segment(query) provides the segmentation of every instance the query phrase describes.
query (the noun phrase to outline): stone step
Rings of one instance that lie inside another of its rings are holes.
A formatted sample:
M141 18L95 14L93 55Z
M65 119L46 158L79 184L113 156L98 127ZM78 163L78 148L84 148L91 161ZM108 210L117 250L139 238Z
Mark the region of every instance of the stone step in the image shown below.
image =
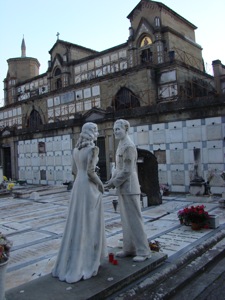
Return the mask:
M117 292L126 286L139 279L161 265L166 259L167 255L153 251L151 258L141 263L136 263L132 261L132 258L118 258L118 265L114 265L106 260L104 264L100 268L97 276L73 284L69 284L64 282L60 282L57 278L53 278L50 274L34 280L28 283L9 290L6 293L6 299L15 300L47 300L51 299L58 300L69 300L74 299L78 300L91 299L104 299Z
M209 239L179 259L171 262L167 261L167 263L162 265L143 279L135 284L133 284L131 289L128 289L122 293L117 293L117 297L112 298L115 300L126 299L144 300L145 299L170 299L174 296L176 292L182 290L183 287L213 264L224 257L225 253L225 230L223 229L216 236Z

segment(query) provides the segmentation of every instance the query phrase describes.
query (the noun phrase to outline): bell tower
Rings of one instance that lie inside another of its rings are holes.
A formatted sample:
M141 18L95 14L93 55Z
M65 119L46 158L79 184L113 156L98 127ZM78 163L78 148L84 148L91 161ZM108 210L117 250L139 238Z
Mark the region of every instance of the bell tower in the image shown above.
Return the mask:
M7 60L8 64L8 71L5 79L4 80L4 105L6 105L14 103L17 101L17 91L16 87L24 81L32 78L39 75L39 69L40 65L39 61L35 58L29 57L26 56L26 48L25 41L24 37L23 37L21 45L21 57L14 58L10 58Z

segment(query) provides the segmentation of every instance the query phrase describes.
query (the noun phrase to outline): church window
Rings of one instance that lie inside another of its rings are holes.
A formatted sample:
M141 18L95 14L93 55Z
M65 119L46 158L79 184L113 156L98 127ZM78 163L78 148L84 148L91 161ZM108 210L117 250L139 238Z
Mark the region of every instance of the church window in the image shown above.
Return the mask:
M113 102L113 105L117 111L120 110L127 109L131 108L140 107L140 103L137 96L135 96L135 94L128 89L124 87L120 89L115 98Z
M31 113L27 123L28 127L33 129L38 128L41 124L42 126L42 122L39 112L37 110L33 109Z
M55 71L55 74L53 75L57 76L61 75L61 71L58 67Z
M151 49L152 41L150 37L148 36L144 36L141 41L140 44L141 51L140 53L140 57L141 63L153 62L152 61L152 57L153 55Z
M140 47L142 47L140 48L145 47L152 44L152 41L150 37L146 36L141 40Z
M160 18L159 17L155 17L154 22L156 27L160 27L161 23L160 25L161 21L160 23Z

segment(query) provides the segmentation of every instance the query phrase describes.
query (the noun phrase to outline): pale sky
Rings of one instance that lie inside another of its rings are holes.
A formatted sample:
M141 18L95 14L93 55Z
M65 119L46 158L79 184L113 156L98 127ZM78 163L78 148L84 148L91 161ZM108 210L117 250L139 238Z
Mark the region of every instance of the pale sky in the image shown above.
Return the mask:
M66 0L62 1L56 0L10 0L1 0L0 9L0 37L1 41L0 54L0 106L4 97L3 88L3 81L7 73L7 59L21 56L21 43L24 34L26 46L26 56L37 58L40 63L40 74L46 72L49 58L50 58L49 51L57 40L56 33L60 33L59 38L66 41L99 51L107 49L123 43L128 40L130 23L127 17L132 10L141 1L135 0L85 0ZM164 4L186 19L197 27L199 27L195 30L196 42L202 46L203 50L203 58L210 73L212 61L218 59L225 65L225 0L163 0L159 2Z

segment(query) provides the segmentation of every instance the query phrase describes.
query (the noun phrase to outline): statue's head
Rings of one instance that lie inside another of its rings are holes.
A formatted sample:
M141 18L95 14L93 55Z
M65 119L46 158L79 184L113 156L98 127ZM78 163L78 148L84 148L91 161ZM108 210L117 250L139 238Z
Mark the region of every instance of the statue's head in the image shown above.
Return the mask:
M122 139L128 134L130 127L130 125L128 121L123 119L118 119L114 124L114 134L116 139Z
M127 120L121 119L119 119L115 121L114 126L114 127L117 126L122 127L126 131L128 132L130 128L130 124Z
M81 134L81 136L84 138L88 140L95 140L93 141L97 140L98 135L99 135L98 131L98 127L97 124L90 122L85 123L82 127Z

